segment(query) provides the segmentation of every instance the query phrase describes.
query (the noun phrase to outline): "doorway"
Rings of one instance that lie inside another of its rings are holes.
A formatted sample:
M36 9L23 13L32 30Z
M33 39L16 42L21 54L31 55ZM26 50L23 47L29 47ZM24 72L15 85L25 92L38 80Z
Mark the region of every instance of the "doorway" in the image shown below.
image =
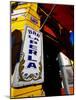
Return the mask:
M58 47L53 44L53 40L51 40L51 39L46 36L48 35L43 35L43 43L44 57L44 77L43 90L45 91L45 95L48 96L60 96L61 94L61 81L59 71L60 70L59 67L58 63L56 59L59 52L59 49L57 48Z

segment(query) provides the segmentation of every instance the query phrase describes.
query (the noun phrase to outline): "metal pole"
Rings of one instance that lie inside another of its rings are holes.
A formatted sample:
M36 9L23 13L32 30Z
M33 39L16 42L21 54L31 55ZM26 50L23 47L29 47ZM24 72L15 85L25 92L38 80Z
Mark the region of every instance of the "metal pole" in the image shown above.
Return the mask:
M51 10L50 12L43 23L39 31L42 29L49 17L52 13L54 10L56 6L57 5L54 5Z

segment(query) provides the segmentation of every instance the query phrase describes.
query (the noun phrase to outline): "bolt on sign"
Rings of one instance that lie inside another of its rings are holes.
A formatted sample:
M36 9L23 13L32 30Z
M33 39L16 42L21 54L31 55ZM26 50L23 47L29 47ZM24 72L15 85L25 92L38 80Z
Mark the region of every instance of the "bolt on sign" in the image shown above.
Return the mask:
M20 62L17 64L16 65L15 70L13 76L12 86L15 87L19 87L29 85L41 83L44 81L44 73L43 58L43 40L42 33L40 32L35 31L35 30L28 26L25 27L25 32L24 41L22 47L20 59Z

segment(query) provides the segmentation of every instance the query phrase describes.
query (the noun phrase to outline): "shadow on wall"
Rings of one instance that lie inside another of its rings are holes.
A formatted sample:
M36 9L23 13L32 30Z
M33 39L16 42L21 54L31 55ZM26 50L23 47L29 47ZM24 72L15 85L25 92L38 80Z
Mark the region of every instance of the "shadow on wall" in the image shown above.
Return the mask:
M11 74L13 74L16 63L19 61L21 48L22 40L22 34L20 30L15 30L12 32L11 39L11 47L12 45L11 50L11 67L12 65L11 70Z

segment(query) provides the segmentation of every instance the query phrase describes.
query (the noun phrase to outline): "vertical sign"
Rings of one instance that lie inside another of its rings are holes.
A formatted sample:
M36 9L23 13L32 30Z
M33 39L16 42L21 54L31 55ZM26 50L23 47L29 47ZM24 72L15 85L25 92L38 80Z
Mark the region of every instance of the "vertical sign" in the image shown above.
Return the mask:
M35 30L28 26L26 26L25 29L24 43L23 43L20 59L20 61L18 65L16 65L16 70L17 70L14 76L14 80L17 80L13 82L13 86L16 87L24 86L34 84L42 83L44 80L44 73L43 58L43 40L42 33L40 32L35 31Z

